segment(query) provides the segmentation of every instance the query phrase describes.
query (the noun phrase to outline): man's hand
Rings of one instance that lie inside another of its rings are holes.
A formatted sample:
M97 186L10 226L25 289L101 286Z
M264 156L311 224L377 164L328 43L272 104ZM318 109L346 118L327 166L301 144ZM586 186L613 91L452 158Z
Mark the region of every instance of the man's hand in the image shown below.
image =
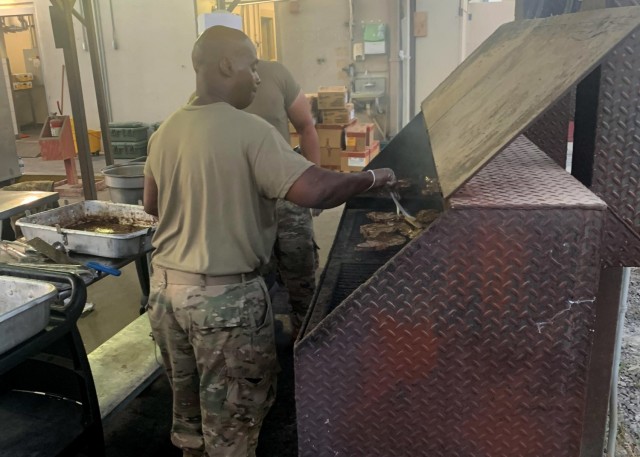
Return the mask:
M382 168L376 169L370 171L374 178L374 180L372 183L371 189L377 189L383 187L392 187L397 181L394 173L392 169L388 168Z

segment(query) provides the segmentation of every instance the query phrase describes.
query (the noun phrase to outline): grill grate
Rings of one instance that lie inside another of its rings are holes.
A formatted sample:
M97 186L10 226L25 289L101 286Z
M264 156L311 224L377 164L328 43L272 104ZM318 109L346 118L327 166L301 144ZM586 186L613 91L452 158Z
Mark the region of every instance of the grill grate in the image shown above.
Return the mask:
M327 306L327 311L330 312L362 284L368 280L379 268L401 250L403 246L396 246L380 251L357 251L355 246L365 241L360 232L360 227L371 222L366 215L374 209L347 209L337 234L336 240L339 247L328 264L327 269L330 274L326 276L335 279L322 285L332 290Z
M338 233L338 239L342 242L340 251L337 253L341 260L346 262L355 261L369 263L384 264L404 246L396 246L380 251L357 251L356 246L365 241L364 237L360 234L360 226L371 223L366 214L374 210L353 209L355 210L346 210L344 223ZM344 230L344 234L340 233Z
M383 264L343 263L339 265L339 272L328 310L330 312L351 294L355 290L372 276Z

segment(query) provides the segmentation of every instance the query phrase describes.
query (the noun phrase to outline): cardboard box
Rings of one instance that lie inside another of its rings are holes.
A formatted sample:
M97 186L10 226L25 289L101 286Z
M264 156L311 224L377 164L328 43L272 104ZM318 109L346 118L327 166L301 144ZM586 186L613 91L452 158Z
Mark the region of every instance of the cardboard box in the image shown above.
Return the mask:
M13 76L14 81L19 82L24 82L33 81L34 77L32 73L14 73Z
M320 163L321 167L330 169L339 170L341 165L341 156L343 151L339 148L332 148L320 147Z
M343 151L341 155L341 164L340 169L344 172L359 172L371 162L380 152L380 145L379 141L375 141L370 148L365 149L365 151Z
M344 172L360 172L363 168L369 164L370 160L370 150L367 150L363 152L343 152L341 155L341 161L340 170Z
M322 110L322 122L328 124L347 124L352 121L355 117L355 112L353 103L347 103L343 109L331 110Z
M28 82L14 82L13 85L13 89L16 90L20 90L31 89L32 87L32 82L30 81L26 81Z
M345 128L345 137L346 150L351 151L363 151L373 145L375 136L374 123L356 123Z
M346 125L342 124L323 124L316 124L316 130L318 134L319 142L320 147L344 149L344 133Z
M344 109L348 99L348 94L346 86L321 86L318 90L318 109L322 110L333 109Z
M377 141L374 141L370 149L370 160L373 160L380 152L380 142L376 140Z

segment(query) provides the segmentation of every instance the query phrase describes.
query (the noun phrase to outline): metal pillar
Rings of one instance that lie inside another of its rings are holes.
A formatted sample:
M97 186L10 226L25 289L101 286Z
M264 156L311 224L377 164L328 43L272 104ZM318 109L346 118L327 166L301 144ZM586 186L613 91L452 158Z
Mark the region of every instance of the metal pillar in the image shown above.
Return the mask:
M57 48L63 48L71 104L74 117L74 126L76 134L76 142L78 150L84 196L85 200L97 200L97 194L93 166L91 158L83 95L76 43L73 25L73 7L76 0L51 0L52 5L50 10L55 39Z
M587 398L584 424L583 429L580 457L602 457L608 409L609 396L612 380L612 372L616 335L616 325L620 304L620 298L625 292L622 288L622 280L623 268L605 268L601 269L598 292L596 299L596 320L594 330L594 337L590 368L587 381Z
M84 15L84 24L86 29L94 83L102 137L105 159L107 165L113 165L114 161L112 154L111 142L109 126L109 117L100 61L93 9L92 0L82 0Z

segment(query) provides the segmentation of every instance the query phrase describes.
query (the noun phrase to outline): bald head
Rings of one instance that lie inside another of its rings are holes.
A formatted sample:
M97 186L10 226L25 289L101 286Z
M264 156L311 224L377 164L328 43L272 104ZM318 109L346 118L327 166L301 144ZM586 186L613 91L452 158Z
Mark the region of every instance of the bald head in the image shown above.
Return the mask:
M197 104L207 104L219 101L227 102L237 108L242 109L249 105L253 99L259 80L255 67L258 61L254 45L244 33L236 29L223 26L216 26L206 29L195 42L192 53L193 66L196 73L196 92L198 96Z
M233 55L238 48L250 42L248 36L241 31L224 26L214 26L207 29L199 36L194 45L192 53L192 60L194 68L196 72L201 68L204 63L213 62L219 62L224 56Z

